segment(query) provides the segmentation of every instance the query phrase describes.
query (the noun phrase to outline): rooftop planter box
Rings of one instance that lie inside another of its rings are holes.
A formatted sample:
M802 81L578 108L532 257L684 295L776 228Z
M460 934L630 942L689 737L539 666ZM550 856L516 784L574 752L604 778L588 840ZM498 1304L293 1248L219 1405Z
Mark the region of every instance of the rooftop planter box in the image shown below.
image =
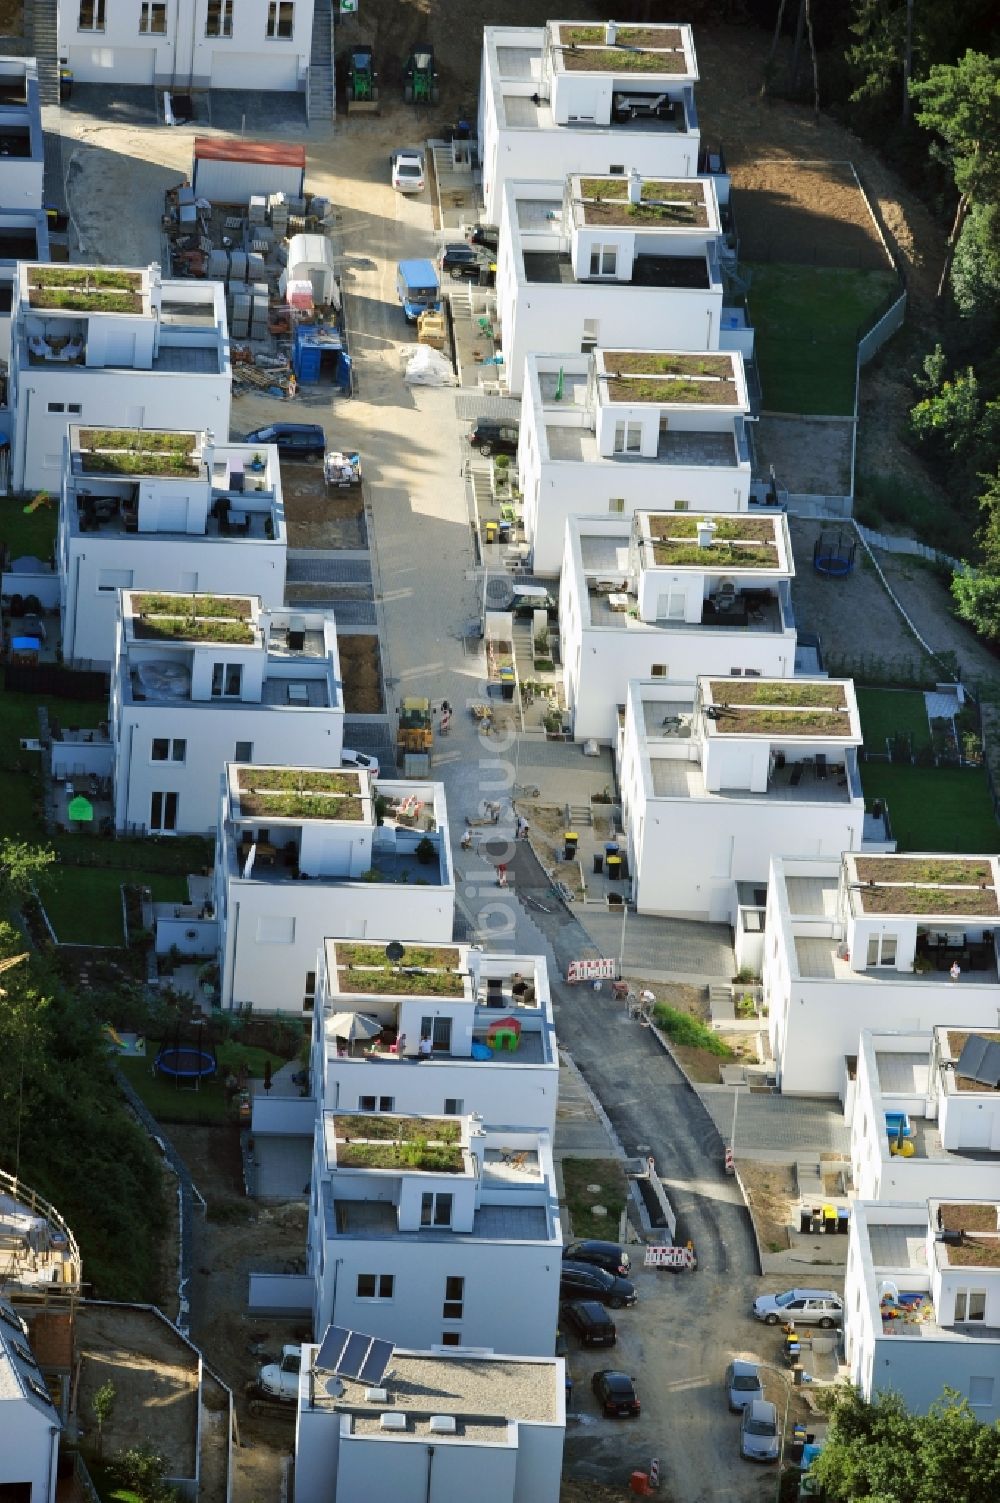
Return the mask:
M131 599L134 614L176 616L186 613L195 619L209 618L222 619L233 619L248 622L252 619L252 606L250 600L244 597L219 597L211 595L197 595L186 596L167 594L133 592Z
M229 620L211 620L179 616L145 616L133 621L135 638L143 640L171 640L195 643L214 643L245 646L252 646L255 641L254 628L248 622Z
M993 876L990 862L985 860L937 858L885 858L857 857L855 861L855 870L860 881L913 884L978 885L984 882L993 887Z
M319 793L358 797L360 793L360 776L355 772L321 771L312 771L290 768L255 767L241 769L238 775L238 786L241 793L274 792Z
M240 792L240 814L245 817L359 822L365 818L365 804L358 796L346 797L324 793Z
M798 684L791 682L769 683L753 683L742 679L738 682L711 680L708 685L713 703L718 705L771 706L804 708L821 707L846 710L847 703L843 685L830 683Z
M338 1139L349 1140L408 1142L430 1142L451 1145L461 1142L461 1125L459 1121L430 1120L417 1117L398 1117L390 1115L357 1114L353 1115L337 1115L336 1120L336 1134Z

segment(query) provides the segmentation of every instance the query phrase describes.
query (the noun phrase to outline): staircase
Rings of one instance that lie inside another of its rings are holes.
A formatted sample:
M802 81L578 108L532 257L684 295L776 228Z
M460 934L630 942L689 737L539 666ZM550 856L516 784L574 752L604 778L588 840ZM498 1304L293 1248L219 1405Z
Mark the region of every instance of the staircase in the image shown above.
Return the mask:
M472 461L469 468L471 481L476 505L477 515L481 518L492 514L493 497L491 469L488 461Z
M307 105L307 113L310 125L331 122L334 117L333 28L332 9L320 1L314 5Z
M42 106L59 104L59 85L57 0L33 0L33 24L34 46L39 83L39 99ZM29 19L26 6L26 24Z
M531 621L515 620L513 624L513 646L516 671L519 682L535 678Z

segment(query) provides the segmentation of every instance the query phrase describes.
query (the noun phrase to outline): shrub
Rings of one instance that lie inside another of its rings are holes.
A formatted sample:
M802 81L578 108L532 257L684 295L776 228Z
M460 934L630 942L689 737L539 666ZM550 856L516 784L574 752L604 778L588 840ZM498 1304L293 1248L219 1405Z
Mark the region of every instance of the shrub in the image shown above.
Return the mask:
M657 1003L653 1009L653 1021L675 1044L703 1049L720 1057L731 1057L732 1051L709 1027L697 1019L664 1003Z

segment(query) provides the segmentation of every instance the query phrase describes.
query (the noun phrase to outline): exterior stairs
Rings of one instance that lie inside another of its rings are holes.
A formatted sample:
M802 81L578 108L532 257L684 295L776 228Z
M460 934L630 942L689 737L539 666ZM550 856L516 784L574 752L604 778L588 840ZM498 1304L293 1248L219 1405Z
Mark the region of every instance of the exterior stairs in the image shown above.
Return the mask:
M333 51L333 21L332 8L319 1L314 5L307 103L307 113L310 124L333 122L335 109Z
M28 34L28 24L33 22L34 49L37 65L39 84L39 99L42 106L59 104L58 25L57 0L34 0L31 8L33 15L28 14L29 6L25 7L26 34Z

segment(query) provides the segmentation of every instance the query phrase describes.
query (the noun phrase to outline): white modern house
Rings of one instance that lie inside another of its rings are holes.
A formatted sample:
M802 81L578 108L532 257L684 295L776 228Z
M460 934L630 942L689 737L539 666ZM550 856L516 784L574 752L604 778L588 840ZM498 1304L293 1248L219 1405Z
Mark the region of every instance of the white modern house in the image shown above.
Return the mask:
M69 424L214 433L221 441L229 437L231 381L224 285L188 279L164 279L156 263L145 269L19 263L13 298L8 404L12 415L11 490L18 492L42 487L56 495L62 478L65 433Z
M727 513L747 511L750 497L751 457L746 417L750 409L742 358L737 352L685 353L598 349L591 354L528 355L522 403L518 456L519 483L523 498L523 524L535 574L557 574L563 557L566 522L570 516L631 515L638 509Z
M0 1495L14 1503L55 1503L57 1484L57 1465L62 1425L28 1342L26 1325L7 1300L0 1300Z
M1000 1032L957 1027L937 1027L931 1032L885 1032L865 1029L861 1035L856 1064L845 1088L845 1115L851 1126L851 1152L854 1192L861 1200L902 1201L937 1196L974 1199L995 1194L1000 1177L1000 1093L990 1081L1000 1073Z
M853 1379L867 1399L886 1389L896 1391L909 1409L924 1414L948 1386L968 1401L976 1418L988 1426L1000 1419L1000 1198L994 1195L965 1200L958 1195L879 1202L857 1200L852 1204L844 1298L846 1359Z
M554 1350L558 1313L562 1238L549 1134L517 1127L491 1127L477 1115L441 1117L323 1112L317 1120L307 1249L308 1269L314 1280L312 1312L314 1334L331 1324L366 1330L374 1336L415 1347L456 1346L507 1351L519 1355L550 1355ZM517 1290L517 1300L497 1299L503 1286Z
M173 7L164 0L145 0L136 8L122 9L112 0L58 0L58 38L60 58L69 64L76 82L151 85L182 89L232 88L248 90L303 90L307 85L311 49L313 0L249 0L243 5L230 0L181 0Z
M267 769L234 765L223 780L214 876L214 905L218 926L221 1002L224 1009L249 1007L259 1011L306 1013L313 1011L320 947L331 932L361 940L388 931L396 940L435 944L450 942L453 930L455 891L444 790L440 783L381 780L373 791L367 773L345 769L335 772L297 766Z
M56 555L60 578L61 646L67 664L107 667L114 661L118 589L226 595L242 591L259 598L268 609L284 601L286 532L277 449L216 442L205 432L187 433L111 428L88 429L72 423L66 432Z
M119 590L119 617L111 695L110 729L116 829L155 834L215 832L219 806L219 779L227 763L284 764L293 748L308 766L339 769L343 736L343 699L333 615L264 607L258 597ZM371 798L366 786L357 797Z
M735 923L740 882L766 886L771 857L792 849L835 857L862 844L865 811L856 753L862 739L852 682L827 679L699 678L693 685L657 679L629 681L617 753L631 895L638 912Z
M509 179L529 176L562 179L571 172L618 175L632 165L645 174L664 173L677 178L694 177L699 167L700 135L693 90L699 76L691 28L686 25L630 25L612 22L601 24L550 21L544 26L485 26L478 115L478 137L486 220L496 224L503 188Z
M559 602L559 622L565 694L576 741L592 738L615 744L629 680L656 678L689 682L699 675L788 678L796 671L796 631L789 590L795 567L784 514L703 515L638 511L630 518L571 517L567 520Z
M373 1371L389 1363L379 1384L338 1374L336 1353L345 1347L346 1330L328 1332L322 1345L303 1347L296 1422L294 1503L356 1503L360 1499L392 1498L409 1503L445 1503L474 1496L478 1503L558 1503L565 1427L565 1361L556 1357L519 1357L496 1351L471 1353L437 1348L421 1351L398 1348L383 1356L361 1341L362 1357L373 1356Z
M36 60L32 57L2 56L0 60L0 211L41 211L43 204L44 151ZM36 259L28 256L16 256L12 259Z
M712 179L643 177L628 162L624 177L574 175L553 181L513 179L504 184L496 289L503 365L510 392L521 394L529 353L587 352L600 347L698 352L719 350L724 294L719 259L721 240L719 208Z
M912 854L902 855L849 853L840 858L772 857L768 887L762 961L763 997L769 1012L770 1043L778 1082L785 1093L839 1095L844 1088L846 1059L855 1058L862 1029L925 1031L939 1027L989 1029L1000 1028L1000 989L997 966L1000 908L997 901L997 858Z

